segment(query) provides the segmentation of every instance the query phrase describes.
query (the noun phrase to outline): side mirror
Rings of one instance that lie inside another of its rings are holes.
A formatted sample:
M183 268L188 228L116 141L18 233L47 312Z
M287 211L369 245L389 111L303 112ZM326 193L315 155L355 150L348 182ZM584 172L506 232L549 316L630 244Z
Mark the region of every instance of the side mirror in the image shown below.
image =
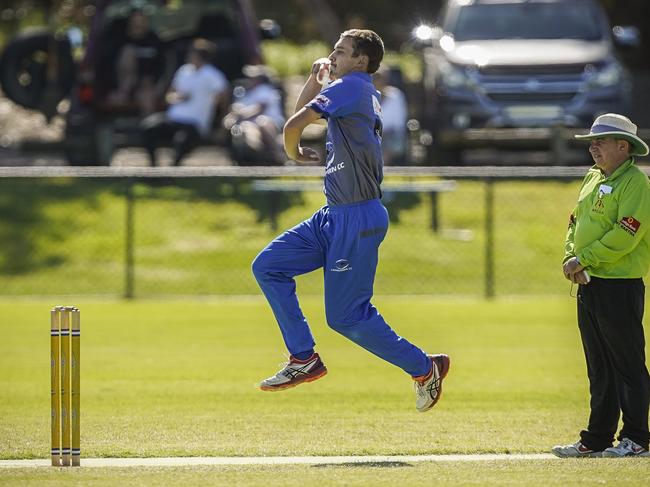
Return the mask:
M638 48L641 44L641 37L640 32L638 28L634 26L615 26L612 30L613 35L615 44L620 47L629 48Z
M281 28L279 24L275 20L271 19L262 19L259 25L261 38L266 40L270 40L279 38L281 34Z

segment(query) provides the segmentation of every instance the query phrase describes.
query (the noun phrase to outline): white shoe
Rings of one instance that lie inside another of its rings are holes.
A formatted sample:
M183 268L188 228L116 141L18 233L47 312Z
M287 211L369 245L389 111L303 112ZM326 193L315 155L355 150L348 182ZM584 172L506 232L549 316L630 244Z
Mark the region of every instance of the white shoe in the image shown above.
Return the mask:
M300 360L290 355L289 360L279 372L275 375L264 380L260 384L260 389L264 391L276 391L294 387L304 382L310 382L318 379L327 374L327 370L320 358L318 353L314 353L308 360Z
M650 457L650 451L644 448L628 438L623 438L617 446L607 448L603 453L603 457L613 458L628 457Z
M442 392L442 381L446 376L449 370L450 364L450 360L449 356L442 354L436 355L427 355L431 360L432 366L431 370L426 376L414 377L414 387L416 395L416 409L420 412L425 412L431 409L440 399Z
M550 451L556 456L562 458L582 458L601 457L604 452L592 450L583 445L581 441L577 441L576 443L569 445L562 445L554 446Z

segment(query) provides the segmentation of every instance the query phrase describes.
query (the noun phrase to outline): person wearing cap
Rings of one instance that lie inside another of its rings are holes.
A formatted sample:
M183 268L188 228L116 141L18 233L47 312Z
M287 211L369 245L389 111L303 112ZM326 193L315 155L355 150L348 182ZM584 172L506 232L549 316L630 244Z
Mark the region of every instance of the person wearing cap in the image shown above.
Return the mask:
M585 355L590 386L590 414L587 428L581 432L579 441L571 445L556 446L551 450L557 457L650 457L649 446L648 416L650 399L650 378L645 362L645 340L642 320L644 312L644 278L650 265L650 184L647 176L635 163L634 156L645 156L649 152L647 144L637 136L637 127L627 117L610 113L597 117L588 134L575 137L590 142L589 151L595 163L582 182L577 205L570 216L563 263L563 275L573 283L579 284L577 295L577 318ZM612 447L622 412L623 424L617 438L619 443Z
M258 154L261 162L280 164L285 162L286 158L279 138L285 121L281 91L273 83L274 72L268 67L264 65L247 65L241 70L246 77L244 84L235 88L234 93L234 101L231 106L230 112L224 117L224 127L233 134L239 132L243 136L246 146Z

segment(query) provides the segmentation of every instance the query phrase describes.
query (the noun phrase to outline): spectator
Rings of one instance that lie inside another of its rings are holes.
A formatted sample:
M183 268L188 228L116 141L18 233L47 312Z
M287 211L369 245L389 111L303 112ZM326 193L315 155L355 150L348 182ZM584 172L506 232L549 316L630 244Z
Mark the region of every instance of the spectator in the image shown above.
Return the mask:
M235 90L235 101L232 105L231 110L224 118L224 125L233 135L238 134L243 138L243 142L248 149L259 156L254 159L265 159L270 162L279 163L284 162L285 158L283 149L279 138L285 122L282 97L281 92L271 82L272 71L264 65L248 65L243 67L243 73L247 78L243 87ZM234 126L239 128L233 130Z
M390 80L390 68L380 67L373 77L374 84L377 90L381 92L382 130L382 151L385 165L405 164L407 142L407 128L408 108L405 95L398 87L391 85Z
M165 77L165 58L162 43L155 32L151 29L149 19L141 9L133 9L128 17L124 37L118 40L117 46L113 45L110 50L118 53L114 63L114 71L115 79L113 83L114 89L107 95L107 100L110 105L125 106L131 106L135 105L142 114L151 114L162 101L168 78ZM112 39L108 39L108 46Z
M171 140L175 152L173 164L178 165L185 156L204 138L208 136L213 126L213 119L217 108L224 105L228 99L229 84L223 73L210 63L216 51L216 45L204 39L195 39L189 51L187 64L182 65L176 72L166 98L169 107L165 113L156 113L143 120L143 139L152 166L156 166L156 148Z

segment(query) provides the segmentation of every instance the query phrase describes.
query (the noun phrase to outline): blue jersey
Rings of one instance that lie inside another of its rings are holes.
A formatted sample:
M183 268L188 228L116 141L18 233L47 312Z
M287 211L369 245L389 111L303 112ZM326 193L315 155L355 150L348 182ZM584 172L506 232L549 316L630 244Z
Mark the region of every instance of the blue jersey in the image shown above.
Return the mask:
M328 122L326 149L326 163L324 187L328 205L334 206L381 198L380 184L383 178L383 162L381 146L382 124L381 120L380 95L373 85L369 74L360 72L352 72L333 82L323 90L305 106L321 114Z

